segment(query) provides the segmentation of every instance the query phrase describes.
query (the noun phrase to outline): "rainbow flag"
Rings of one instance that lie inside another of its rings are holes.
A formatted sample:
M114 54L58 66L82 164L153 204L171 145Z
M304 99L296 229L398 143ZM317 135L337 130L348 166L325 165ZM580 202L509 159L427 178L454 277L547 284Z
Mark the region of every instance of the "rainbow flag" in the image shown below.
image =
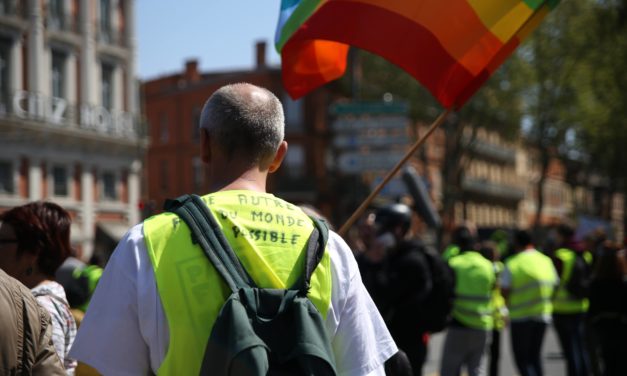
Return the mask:
M345 73L347 53L350 45L378 54L405 70L423 84L445 108L460 108L540 22L549 11L556 6L559 0L282 0L281 10L274 43L282 58L282 72L285 88L292 97L297 98L322 85L340 77Z

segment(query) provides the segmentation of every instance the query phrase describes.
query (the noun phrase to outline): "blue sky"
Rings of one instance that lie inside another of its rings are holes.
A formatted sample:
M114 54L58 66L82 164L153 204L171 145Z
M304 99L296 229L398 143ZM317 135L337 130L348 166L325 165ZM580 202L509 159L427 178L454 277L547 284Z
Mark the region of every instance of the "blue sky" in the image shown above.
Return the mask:
M200 71L228 70L253 67L255 60L254 46L257 41L264 40L268 43L267 50L267 62L271 65L279 65L280 59L274 48L273 41L281 0L136 0L135 11L138 62L137 75L143 80L181 71L186 60L194 58L198 59Z

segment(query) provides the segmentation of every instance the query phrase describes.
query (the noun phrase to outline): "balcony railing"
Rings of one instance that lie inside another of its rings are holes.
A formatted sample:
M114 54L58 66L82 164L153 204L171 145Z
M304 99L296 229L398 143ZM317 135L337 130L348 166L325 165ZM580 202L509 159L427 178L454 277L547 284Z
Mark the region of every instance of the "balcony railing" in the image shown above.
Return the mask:
M471 148L474 152L491 159L493 159L512 164L515 163L516 156L515 155L515 150L513 149L503 147L480 140L477 140L471 143Z
M116 46L125 46L124 34L115 29L111 27L108 28L100 27L96 29L96 39L99 43L107 45Z
M46 27L48 31L59 32L69 32L74 33L78 32L76 20L71 17L64 15L60 16L56 15L48 15L46 22Z
M470 150L480 156L504 163L512 164L515 163L516 155L516 149L502 146L479 139L470 140L469 137L465 137L461 141L467 145Z
M466 177L462 183L462 188L466 191L488 197L492 197L509 200L523 200L525 193L524 189L492 182L486 179L470 178Z

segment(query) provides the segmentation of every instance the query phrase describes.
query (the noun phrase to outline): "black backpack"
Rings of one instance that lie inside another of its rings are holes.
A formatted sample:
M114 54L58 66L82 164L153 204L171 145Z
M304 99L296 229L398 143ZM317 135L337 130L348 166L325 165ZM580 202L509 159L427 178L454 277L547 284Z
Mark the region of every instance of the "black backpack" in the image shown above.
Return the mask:
M432 289L425 301L424 306L425 308L420 320L422 329L423 328L431 333L436 333L445 329L450 322L455 293L455 275L453 270L443 258L435 252L425 247L422 252L425 256L430 268L432 279Z
M333 354L321 315L307 296L311 276L323 255L328 235L328 227L321 221L312 217L315 227L308 241L303 275L295 285L288 289L269 289L257 287L245 270L231 248L210 211L200 197L193 195L187 195L166 202L166 210L177 214L191 229L193 242L200 245L206 255L232 291L216 319L206 347L200 375L255 375L313 375L330 376L336 374Z
M583 299L588 297L591 277L591 266L585 259L583 254L579 252L575 252L575 259L572 271L570 277L565 286L566 290L574 297L578 299Z

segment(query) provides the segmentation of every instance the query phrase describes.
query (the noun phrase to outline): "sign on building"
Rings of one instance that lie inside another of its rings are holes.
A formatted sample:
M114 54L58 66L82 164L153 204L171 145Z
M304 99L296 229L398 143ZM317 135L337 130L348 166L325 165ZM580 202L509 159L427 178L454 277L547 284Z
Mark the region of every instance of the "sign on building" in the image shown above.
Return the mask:
M109 110L102 106L83 104L78 108L69 105L66 99L55 97L47 97L40 93L35 93L21 90L16 92L12 99L10 110L18 118L45 122L49 124L60 126L77 126L81 129L93 131L117 137L134 138L138 136L133 115L127 112Z

